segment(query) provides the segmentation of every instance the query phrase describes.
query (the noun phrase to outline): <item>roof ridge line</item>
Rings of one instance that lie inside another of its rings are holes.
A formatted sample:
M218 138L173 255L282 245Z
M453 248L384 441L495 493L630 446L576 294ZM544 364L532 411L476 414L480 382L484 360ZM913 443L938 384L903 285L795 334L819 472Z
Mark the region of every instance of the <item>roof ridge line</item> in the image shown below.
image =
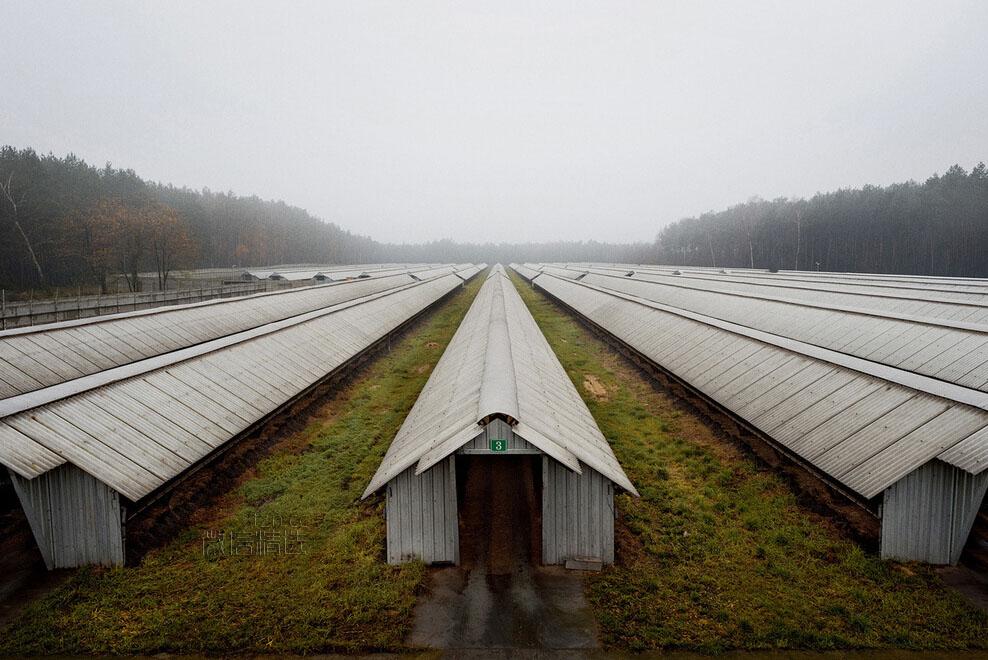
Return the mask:
M515 367L507 321L507 313L504 286L505 278L496 278L497 285L493 288L490 303L491 307L478 406L477 423L483 426L495 417L503 417L511 427L516 425L520 418Z
M881 363L795 339L790 338L704 314L695 312L604 287L567 279L548 273L548 276L562 282L567 282L634 303L685 318L780 348L870 376L880 378L901 386L947 400L988 411L988 393L971 388Z
M402 285L279 320L153 356L82 376L0 400L0 420L48 404L164 368L292 327L375 300L420 286L433 281L429 279Z
M846 305L820 303L779 296L728 289L723 290L706 288L673 280L667 281L658 281L642 279L631 279L615 274L590 271L586 274L615 279L622 282L639 282L703 292L792 305L797 306L880 318L979 333L988 333L988 325L981 323L974 323L897 313L897 312ZM963 302L957 304L965 306L972 306ZM867 295L850 293L849 295Z

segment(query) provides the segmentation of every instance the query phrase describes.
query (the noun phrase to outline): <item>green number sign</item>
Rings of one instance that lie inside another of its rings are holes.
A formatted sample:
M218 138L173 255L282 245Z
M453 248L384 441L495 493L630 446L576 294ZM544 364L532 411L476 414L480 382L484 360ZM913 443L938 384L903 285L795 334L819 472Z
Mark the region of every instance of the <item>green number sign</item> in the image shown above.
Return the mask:
M507 449L507 439L490 439L490 450L493 452L505 452Z

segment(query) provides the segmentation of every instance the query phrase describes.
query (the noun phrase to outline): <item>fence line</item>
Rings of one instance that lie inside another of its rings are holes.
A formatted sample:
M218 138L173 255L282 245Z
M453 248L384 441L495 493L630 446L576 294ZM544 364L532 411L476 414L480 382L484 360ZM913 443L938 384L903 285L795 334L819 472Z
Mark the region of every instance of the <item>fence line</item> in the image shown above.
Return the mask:
M312 285L310 281L294 282L262 280L258 281L198 288L102 295L79 295L72 298L59 298L57 288L53 299L33 300L33 291L29 301L9 301L5 290L0 290L0 330L152 308L163 306L193 303L212 299L243 296L263 292Z

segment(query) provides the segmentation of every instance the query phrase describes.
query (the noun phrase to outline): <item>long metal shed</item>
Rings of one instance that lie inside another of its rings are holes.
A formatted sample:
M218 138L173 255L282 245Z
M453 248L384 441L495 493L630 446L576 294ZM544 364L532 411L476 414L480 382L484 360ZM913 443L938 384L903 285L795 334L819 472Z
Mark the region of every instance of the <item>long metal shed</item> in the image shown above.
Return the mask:
M958 561L988 486L988 357L983 353L988 329L975 324L901 315L866 308L852 309L786 300L783 294L754 296L636 281L631 277L588 274L577 280L542 270L530 278L539 288L731 414L804 464L874 507L881 518L882 556L944 564Z
M907 287L880 283L863 285L856 280L838 281L819 281L811 279L774 276L770 277L744 277L731 272L699 272L695 270L646 270L640 268L628 271L592 267L587 269L570 269L574 278L591 273L626 276L632 279L690 286L711 290L720 290L784 296L791 299L872 308L912 315L982 323L988 322L988 289L981 287L967 287L963 290L941 286L911 285ZM545 268L560 268L554 265Z
M541 561L549 565L576 558L593 558L609 564L614 558L614 487L638 495L552 350L500 265L495 265L380 464L363 497L386 488L388 562L399 563L416 557L428 563L459 563L459 516L456 459L467 455L496 460L509 456L530 455L541 459Z
M482 271L487 267L486 263L476 264L465 264L456 266L456 272L455 274L466 282L470 280Z
M760 290L755 292L706 288L701 284L666 279L654 281L590 272L579 280L583 283L601 287L785 337L970 388L988 391L988 324L926 315L921 312L906 313L873 307L867 300L851 305L820 300L812 301L788 296L785 290ZM982 308L988 312L988 303Z
M291 403L463 284L454 274L419 282L412 282L291 316L58 383L0 399L0 465L6 466L48 568L95 564L113 565L123 563L126 516L234 441L251 432Z
M317 286L131 312L0 331L0 399L22 394L130 363L184 348L267 324L415 282L407 273L383 277Z

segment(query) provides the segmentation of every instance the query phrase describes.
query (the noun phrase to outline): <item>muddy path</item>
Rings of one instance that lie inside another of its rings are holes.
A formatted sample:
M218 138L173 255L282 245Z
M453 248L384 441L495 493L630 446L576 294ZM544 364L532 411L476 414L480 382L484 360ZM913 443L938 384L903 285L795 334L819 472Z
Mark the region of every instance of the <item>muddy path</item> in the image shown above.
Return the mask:
M414 647L449 649L528 649L555 650L599 648L598 625L584 595L584 574L557 567L539 567L538 557L541 543L538 494L534 472L537 464L528 457L482 457L469 457L458 471L458 485L461 489L460 508L461 566L431 570L427 593L416 608L414 628L407 642Z

